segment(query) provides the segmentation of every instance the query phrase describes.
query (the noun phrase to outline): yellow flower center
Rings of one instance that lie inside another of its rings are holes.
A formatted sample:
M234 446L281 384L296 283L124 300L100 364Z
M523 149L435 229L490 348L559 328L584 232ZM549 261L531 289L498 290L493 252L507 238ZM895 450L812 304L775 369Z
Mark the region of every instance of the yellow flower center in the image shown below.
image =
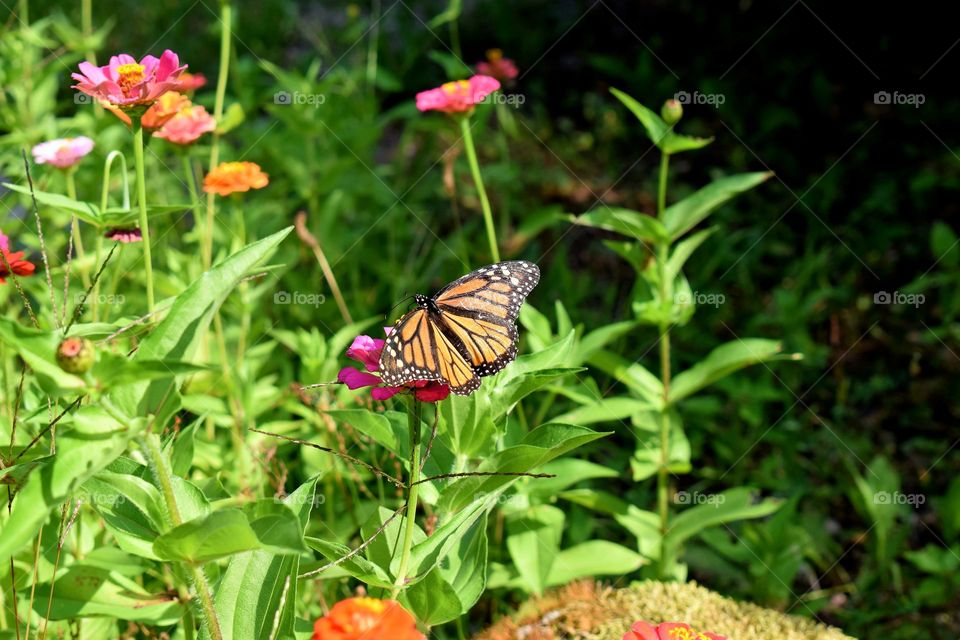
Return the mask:
M441 87L446 94L453 94L468 91L470 86L468 80L460 80L443 84Z
M691 629L678 628L670 629L670 634L671 638L676 638L676 640L707 640L707 636Z
M117 71L119 77L118 84L125 93L131 88L144 80L144 65L133 63L129 63L118 66Z
M487 57L490 62L499 62L502 58L502 49L491 49L487 51Z

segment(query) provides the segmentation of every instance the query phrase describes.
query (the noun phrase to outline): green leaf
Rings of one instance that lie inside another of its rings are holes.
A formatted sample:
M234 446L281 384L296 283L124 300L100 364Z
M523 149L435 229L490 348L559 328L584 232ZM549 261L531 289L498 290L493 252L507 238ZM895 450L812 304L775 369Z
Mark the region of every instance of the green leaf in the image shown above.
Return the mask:
M642 555L626 547L604 540L592 540L561 551L554 560L547 583L550 586L564 585L584 577L627 574L641 567L646 561Z
M615 232L633 239L653 244L664 242L669 239L669 234L663 224L654 217L638 212L622 208L603 207L577 216L571 216L571 220L577 225L593 227Z
M764 517L773 513L780 507L783 501L778 499L765 499L759 502L754 502L754 494L750 489L743 487L725 491L714 496L715 499L692 507L683 511L673 519L664 538L664 545L668 551L668 555L674 554L685 541L707 528L731 522Z
M477 471L492 472L528 472L580 446L610 434L572 425L552 423L538 427L524 436L518 445L504 449L492 455L479 465ZM486 497L498 495L518 478L508 476L470 477L459 479L442 490L437 507L444 511L457 511L470 504L479 496Z
M143 340L133 357L134 361L159 360L177 360L188 361L196 350L216 311L230 292L252 268L271 254L293 228L289 227L281 231L245 247L204 274L175 299L163 321ZM175 379L164 379L125 386L111 394L118 406L128 415L145 415L170 412L169 396L175 393Z
M92 203L76 200L60 194L41 191L34 189L33 192L38 204L63 210L76 214L80 218L93 224L98 224L100 216L99 208ZM12 191L30 196L31 192L30 187L7 183L3 183L4 187Z
M560 542L562 537L565 514L561 509L550 505L538 505L524 512L512 514L507 518L507 548L513 561L525 583L527 590L539 595L545 590L555 557L559 551Z
M216 593L216 608L224 640L245 640L251 638L268 638L273 627L276 614L280 612L276 638L292 638L297 598L297 577L301 560L298 555L278 555L270 551L260 550L234 556L230 560ZM292 510L301 531L305 529L309 521L311 511L315 503L316 479L312 479L299 487L283 501L285 508ZM280 610L281 601L285 602L284 607Z
M275 554L298 554L306 549L304 544L301 525L292 509L282 503L269 499L262 499L248 505L242 510L234 508L223 509L184 523L163 534L154 542L153 549L160 559L185 561L195 563L204 562L255 549L268 550Z
M626 396L604 397L595 402L575 408L555 418L556 422L564 422L573 424L586 425L602 422L623 420L630 417L639 412L652 409L652 405L646 401Z
M676 244L668 259L666 267L666 277L668 281L673 281L681 271L682 268L692 254L715 230L715 228L709 228L703 230Z
M618 523L630 532L636 538L639 550L645 557L652 558L657 557L660 540L660 526L659 517L653 512L643 510L628 502L618 497L606 492L590 489L576 489L562 492L557 496L592 510L609 515Z
M36 585L36 596L33 600L35 612L52 620L70 620L92 616L109 616L117 619L148 623L160 626L171 625L178 621L183 613L176 595L168 593L152 594L147 592L136 582L115 571L85 564L76 564L58 572L54 585L48 582ZM46 614L49 601L50 613Z
M551 499L560 492L582 481L599 478L611 478L620 476L620 471L586 460L571 457L558 459L541 466L541 472L556 475L554 478L532 479L521 492L531 496Z
M357 554L337 566L370 587L376 587L390 589L394 586L394 582L388 574L376 564ZM318 551L325 557L326 561L319 564L323 564L341 559L351 553L352 549L344 545L312 537L306 537L305 540L308 546ZM322 578L326 577L321 573L318 577Z
M123 551L154 560L159 559L153 551L153 543L163 530L166 517L163 499L156 487L139 476L103 471L84 483L83 487L89 502L97 511Z
M454 548L479 518L485 514L492 506L492 502L484 500L476 500L467 508L462 509L438 527L434 533L421 542L413 545L410 556L410 573L413 577L426 575L444 557ZM393 564L399 565L400 558L394 558ZM392 573L396 574L395 567L391 567Z
M225 111L217 127L217 133L220 135L227 133L243 123L245 119L245 113L240 103L232 103Z
M631 361L609 351L602 349L596 352L589 360L590 363L621 382L655 408L659 409L663 406L664 394L663 386L660 380L639 363Z
M670 154L701 148L711 143L713 138L702 138L687 136L675 133L672 126L668 125L658 114L644 106L633 98L614 88L610 88L611 93L621 101L638 119L645 128L648 138L665 153Z
M716 180L680 201L666 208L663 214L663 221L672 239L677 239L707 217L718 207L737 195L756 186L770 178L773 174L769 172L754 172L734 175Z
M413 612L418 620L427 625L436 625L453 620L460 616L464 606L459 599L453 586L441 576L439 569L433 569L417 583L407 588L403 593L403 600L408 608Z
M747 338L732 341L713 349L704 360L675 376L671 384L669 395L670 402L674 403L688 396L744 367L777 359L799 359L798 355L793 354L781 355L782 345L775 340Z

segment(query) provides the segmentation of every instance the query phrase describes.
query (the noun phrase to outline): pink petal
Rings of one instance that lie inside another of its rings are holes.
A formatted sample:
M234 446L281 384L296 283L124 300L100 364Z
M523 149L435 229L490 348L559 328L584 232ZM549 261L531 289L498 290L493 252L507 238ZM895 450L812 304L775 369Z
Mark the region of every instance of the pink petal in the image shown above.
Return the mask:
M365 335L361 335L356 337L346 353L349 358L356 360L362 363L369 372L378 371L380 358L384 345L385 341L381 339L375 339Z
M106 80L106 78L101 68L86 61L84 61L79 64L79 69L83 77L78 77L78 74L73 74L73 78L81 82L88 79L92 84L98 84Z
M164 81L179 68L179 59L177 54L168 49L163 52L156 70L155 76L158 81Z
M633 624L630 631L623 636L622 640L658 640L658 636L656 628L652 625L643 621L638 621Z
M349 389L353 390L364 387L380 385L381 381L380 378L371 374L360 371L353 367L344 367L338 374L338 382L346 384Z
M371 395L374 400L381 401L386 400L405 390L405 387L376 387L371 390Z

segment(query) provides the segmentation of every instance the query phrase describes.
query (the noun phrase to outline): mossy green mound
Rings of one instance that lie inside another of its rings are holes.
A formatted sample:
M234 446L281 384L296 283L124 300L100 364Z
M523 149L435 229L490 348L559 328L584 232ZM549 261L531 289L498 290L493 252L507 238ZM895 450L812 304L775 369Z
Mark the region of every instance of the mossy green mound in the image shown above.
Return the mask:
M559 640L570 638L586 640L620 640L634 621L645 620L655 623L670 621L686 622L696 629L725 635L732 640L853 640L839 630L808 619L729 599L693 583L667 583L644 581L623 589L615 589L591 582L575 583L546 596L528 601L521 607L516 616L502 620L478 636L476 640Z

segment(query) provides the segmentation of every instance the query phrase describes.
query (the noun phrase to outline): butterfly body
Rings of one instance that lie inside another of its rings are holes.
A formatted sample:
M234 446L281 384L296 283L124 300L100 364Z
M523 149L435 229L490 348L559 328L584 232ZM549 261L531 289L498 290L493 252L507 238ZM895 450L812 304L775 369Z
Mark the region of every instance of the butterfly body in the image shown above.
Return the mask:
M432 297L419 294L413 296L418 307L399 318L387 339L380 359L380 371L383 381L392 387L416 381L431 380L446 382L454 394L468 395L480 387L480 378L495 374L516 357L518 333L515 323L522 303L539 281L539 269L535 264L524 261L507 261L483 267L449 284Z

